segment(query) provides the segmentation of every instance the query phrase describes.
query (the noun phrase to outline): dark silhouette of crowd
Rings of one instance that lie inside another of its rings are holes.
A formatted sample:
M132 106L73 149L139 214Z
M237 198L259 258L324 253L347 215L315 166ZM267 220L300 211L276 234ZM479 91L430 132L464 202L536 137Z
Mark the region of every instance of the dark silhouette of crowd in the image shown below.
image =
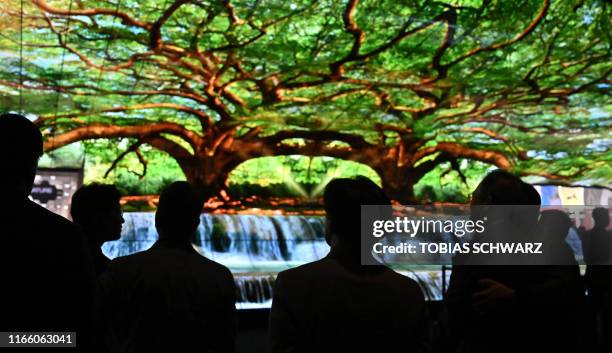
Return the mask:
M326 216L325 238L331 249L328 255L320 260L278 273L274 286L273 299L269 316L268 345L270 352L596 352L610 352L612 336L612 233L608 229L610 221L608 208L593 209L594 227L579 230L587 266L585 277L565 239L574 222L563 210L540 211L541 201L536 190L513 174L499 170L488 173L474 192L471 203L472 217L487 217L490 227L473 241L544 241L546 260L531 255L487 260L472 254L456 257L444 302L434 311L417 282L382 265L362 265L361 205L378 205L391 214L391 203L381 188L365 177L334 179L326 186L323 199ZM234 279L229 269L197 253L191 242L200 222L205 194L186 182L174 182L161 193L154 221L160 238L146 251L110 260L101 252L102 243L119 239L123 222L119 192L113 185L89 184L76 192L71 202L72 223L29 200L39 159L43 153L43 138L37 126L19 114L0 115L0 184L4 188L0 216L0 258L1 292L0 332L77 332L77 347L69 351L102 352L234 352L237 332Z

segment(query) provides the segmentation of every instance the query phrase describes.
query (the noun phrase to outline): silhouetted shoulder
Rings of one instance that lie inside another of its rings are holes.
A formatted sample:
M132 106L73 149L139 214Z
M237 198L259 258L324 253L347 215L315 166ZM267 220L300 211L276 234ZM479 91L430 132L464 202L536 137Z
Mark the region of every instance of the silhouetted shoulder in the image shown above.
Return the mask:
M277 276L277 280L282 278L286 281L292 281L301 282L309 279L316 278L323 275L328 275L329 269L335 267L333 263L330 263L326 258L298 266L294 268L289 269L279 272ZM339 271L339 268L335 269Z
M3 290L2 297L4 302L10 302L14 306L3 309L1 322L10 323L9 330L32 330L32 327L44 327L56 330L81 330L89 323L88 311L93 302L94 281L90 263L86 255L82 236L77 227L64 218L49 211L31 201L26 201L20 209L15 209L12 217L4 215L2 222L3 245L0 249L2 265L2 279L11 284L12 291Z
M234 283L234 279L232 274L230 270L225 266L198 253L194 250L195 251L189 253L187 259L194 264L194 267L199 267L205 270L206 273L214 274L214 275L218 280L223 281Z
M30 244L31 257L36 255L32 254L39 251L47 251L54 254L61 263L67 260L64 256L73 257L81 257L85 254L84 239L79 229L72 223L68 220L31 201L28 201L23 211L13 219L8 220L9 224L5 223L7 233L12 233L20 236L14 240Z
M140 259L144 257L145 252L140 252L136 253L124 256L117 257L111 260L109 264L109 268L120 268L124 266L130 266L130 265L138 263L142 261Z
M108 351L159 352L229 352L233 350L235 298L236 294L233 278L227 268L198 254L195 250L188 247L174 248L164 247L157 244L147 251L113 259L106 272L99 277L102 310L110 312L105 320L112 329L106 334L119 345ZM135 347L135 350L127 350L122 347Z
M201 255L194 250L193 252L173 249L161 248L157 248L154 246L148 250L116 258L111 261L112 266L124 266L136 263L147 262L162 258L176 258L186 262L192 263L197 266L204 266L214 271L231 275L231 273L229 269L223 265Z
M233 285L233 276L228 268L203 256L196 252L165 248L153 246L151 249L138 253L116 258L111 261L109 265L109 271L120 276L128 276L149 273L153 276L174 272L179 276L183 277L204 278L208 281L215 281L218 283L230 283Z
M420 288L417 282L410 278L385 267L381 266L378 270L364 273L355 273L348 270L337 260L330 258L323 259L280 272L277 279L283 286L288 287L295 286L301 288L307 287L309 283L314 284L318 284L327 282L333 285L346 281L351 282L371 283L377 287L391 289L395 292L393 295L400 293L405 296L409 296L416 300L424 301L424 297Z
M78 228L71 222L65 218L59 215L54 213L43 207L31 201L30 208L32 217L32 221L36 221L42 226L48 226L60 229L64 229L69 232L75 233L79 233Z
M274 296L270 317L270 342L271 352L383 352L418 351L423 346L426 315L426 306L422 292L415 281L392 271L388 268L349 270L338 259L327 258L279 273L274 286ZM389 337L401 337L403 344Z
M209 267L214 270L220 272L218 273L223 273L230 276L232 275L230 270L226 266L221 264L202 255L196 252L194 252L189 255L195 259L193 260L201 263L204 265Z

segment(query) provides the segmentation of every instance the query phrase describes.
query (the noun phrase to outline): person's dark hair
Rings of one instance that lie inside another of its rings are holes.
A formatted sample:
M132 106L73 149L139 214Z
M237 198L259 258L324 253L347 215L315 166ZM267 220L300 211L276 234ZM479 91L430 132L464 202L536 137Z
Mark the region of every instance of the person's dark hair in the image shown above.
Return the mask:
M330 231L338 237L341 243L348 244L360 244L360 227L361 205L391 205L389 198L385 195L384 191L368 178L361 176L353 178L341 178L330 181L326 187L324 193L324 206L330 225Z
M158 231L161 235L173 237L190 236L197 228L204 200L200 192L199 192L187 182L179 181L171 184L161 193L155 219Z
M495 170L487 174L473 193L471 202L472 208L472 216L480 219L487 217L491 220L502 220L520 230L516 232L528 236L527 230L535 229L538 221L541 199L536 189L531 185L524 182L517 176L502 170ZM503 209L498 207L494 208L490 208L491 205L505 205Z
M608 226L610 222L609 210L606 208L600 207L598 207L592 210L592 217L596 226L603 227L605 227L604 228Z
M2 114L0 117L0 162L3 166L3 171L0 175L0 184L6 189L3 193L4 198L8 203L25 201L31 192L34 182L38 161L43 153L43 140L42 135L38 127L24 116L16 114Z
M569 231L573 224L568 214L563 211L562 210L551 210L544 210L541 214L540 225L545 233L546 240L559 241L564 241Z
M508 172L501 170L495 170L487 174L472 194L472 205L540 205L540 197L536 190L530 185L525 183L518 177Z
M533 185L526 183L523 182L524 188L524 192L526 199L525 205L540 206L541 204L541 197Z
M93 183L83 187L76 191L72 198L71 207L71 214L72 218L75 223L84 224L88 223L97 214L112 210L116 208L120 201L121 195L115 186L95 183Z
M16 159L21 158L25 159L29 162L38 160L43 154L43 138L39 129L35 124L25 117L19 114L5 113L0 116L0 149L11 153Z

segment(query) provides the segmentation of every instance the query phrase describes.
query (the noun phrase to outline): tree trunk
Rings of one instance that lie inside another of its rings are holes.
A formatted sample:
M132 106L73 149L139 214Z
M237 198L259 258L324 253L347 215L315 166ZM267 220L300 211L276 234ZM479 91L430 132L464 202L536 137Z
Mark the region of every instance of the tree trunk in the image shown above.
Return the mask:
M381 178L382 186L383 189L389 198L405 205L417 204L418 202L415 197L414 192L414 185L419 181L420 177L416 175L413 168L407 167L399 167L395 166L387 166L384 168L375 168Z
M192 158L188 161L182 161L179 163L186 177L187 181L200 190L203 194L206 200L216 196L223 200L229 200L229 189L228 180L229 174L240 162L225 159L219 156L208 157L198 157Z

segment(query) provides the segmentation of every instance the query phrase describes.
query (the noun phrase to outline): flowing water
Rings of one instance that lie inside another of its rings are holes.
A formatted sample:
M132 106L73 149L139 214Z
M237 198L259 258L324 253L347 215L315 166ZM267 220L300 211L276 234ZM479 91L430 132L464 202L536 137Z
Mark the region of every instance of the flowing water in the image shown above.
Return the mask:
M279 271L317 260L328 254L329 248L324 239L324 216L283 215L215 214L202 214L200 225L193 241L194 248L203 255L228 267L234 275L238 291L238 308L266 307L270 305L274 280ZM103 244L103 251L110 259L146 250L152 246L158 237L154 224L154 213L133 212L124 214L125 221L121 239ZM399 271L418 281L429 299L437 300L441 298L442 288L442 277L439 270L430 271Z

